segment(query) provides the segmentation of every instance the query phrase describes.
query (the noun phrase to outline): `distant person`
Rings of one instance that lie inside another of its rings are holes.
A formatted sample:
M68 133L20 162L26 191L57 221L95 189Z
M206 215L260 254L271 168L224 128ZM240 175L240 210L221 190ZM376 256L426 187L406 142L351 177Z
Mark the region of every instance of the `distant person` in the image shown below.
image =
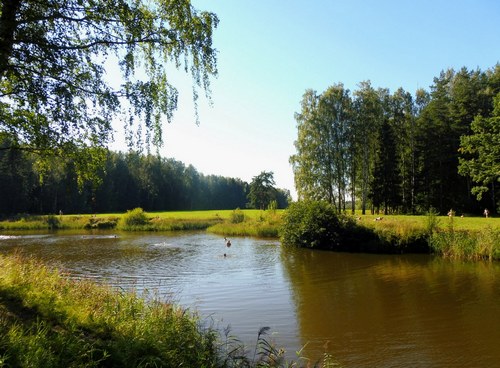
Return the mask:
M225 237L224 238L225 244L227 248L231 247L231 241ZM224 257L228 256L226 255L228 254L224 253Z
M450 217L453 217L454 213L452 209L450 209L447 215Z
M486 208L485 208L483 213L486 219L487 218L489 217L489 210Z

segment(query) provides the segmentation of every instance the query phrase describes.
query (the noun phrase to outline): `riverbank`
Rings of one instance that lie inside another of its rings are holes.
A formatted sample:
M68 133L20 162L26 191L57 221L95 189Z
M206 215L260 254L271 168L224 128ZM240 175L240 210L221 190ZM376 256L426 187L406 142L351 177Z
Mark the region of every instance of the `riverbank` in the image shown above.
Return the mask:
M217 366L218 348L214 332L200 327L198 318L172 305L157 302L147 303L133 293L119 293L108 287L96 285L88 281L73 281L33 259L27 259L17 256L12 257L0 256L0 267L2 271L0 278L0 366L19 367L23 366L40 367L44 366L57 367L109 366L118 367L135 367L153 365L163 361L158 366L182 366Z
M276 348L266 336L268 328L262 328L256 337L256 345L248 350L237 338L220 332L193 312L159 300L152 295L140 296L135 293L122 291L84 279L74 280L62 272L46 266L37 260L16 255L8 256L0 255L0 266L2 272L0 276L0 366L11 367L145 367L149 366L164 367L299 367L298 363L286 362L283 356L284 351ZM328 366L332 358L317 366Z
M356 220L360 225L369 229L373 232L386 249L404 253L424 252L433 253L446 258L469 260L500 260L500 218L461 217L438 216L432 213L424 216L405 216L401 215L385 216L373 215L357 216Z
M104 214L40 215L19 214L0 221L0 231L33 230L79 230L83 229L90 230L99 230L114 229L126 231L171 231L194 230L205 230L215 225L227 223L233 226L243 223L262 222L263 218L267 218L268 211L246 209L226 210L192 211L146 212L139 208L122 213ZM277 230L279 223L275 222L272 236L277 237ZM249 228L240 235L249 235ZM280 214L284 210L276 210L272 213Z

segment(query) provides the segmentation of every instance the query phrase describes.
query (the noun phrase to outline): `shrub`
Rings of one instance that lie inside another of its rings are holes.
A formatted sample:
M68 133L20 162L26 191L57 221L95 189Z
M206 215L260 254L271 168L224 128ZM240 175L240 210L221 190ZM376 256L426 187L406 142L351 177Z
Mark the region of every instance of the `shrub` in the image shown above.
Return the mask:
M54 215L49 215L46 220L48 228L52 230L57 229L60 227L60 220Z
M234 210L233 211L230 216L230 222L234 224L243 222L245 218L245 216L242 210L238 208Z
M85 229L113 229L115 228L117 224L118 218L106 218L94 217L90 217L87 222L84 226Z
M325 202L317 201L299 201L291 204L284 214L283 221L280 231L281 242L285 245L289 245L308 248L333 249L339 247L340 237L339 232L341 225L338 217L333 206Z
M142 208L135 208L135 209L127 211L127 213L122 216L120 220L120 226L123 228L128 229L142 226L147 225L149 221L147 215Z

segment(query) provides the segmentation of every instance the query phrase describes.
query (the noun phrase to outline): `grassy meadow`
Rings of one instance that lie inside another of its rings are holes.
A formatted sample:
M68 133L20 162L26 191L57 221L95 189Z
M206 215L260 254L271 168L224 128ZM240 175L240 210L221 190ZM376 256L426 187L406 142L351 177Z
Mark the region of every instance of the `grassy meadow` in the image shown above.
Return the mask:
M359 220L361 224L375 228L389 227L392 228L405 227L417 229L423 229L426 227L427 215L390 215L386 216L382 215L371 215L373 214L361 215L360 212L355 215ZM483 230L486 227L495 227L500 228L500 218L469 217L471 216L462 217L454 216L451 218L447 216L436 216L439 228L444 229L448 228L451 221L453 221L453 225L456 230L477 231ZM383 219L380 222L375 220L379 217Z

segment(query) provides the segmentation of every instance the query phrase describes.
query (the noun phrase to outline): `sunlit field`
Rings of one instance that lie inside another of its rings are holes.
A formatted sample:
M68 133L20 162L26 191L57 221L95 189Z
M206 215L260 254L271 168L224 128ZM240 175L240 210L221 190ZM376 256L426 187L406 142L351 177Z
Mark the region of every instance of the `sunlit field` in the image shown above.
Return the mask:
M372 227L390 227L407 226L415 228L424 228L426 223L426 215L390 215L386 216L378 214L372 215L371 214L363 215L357 213L356 216L360 224L366 225ZM491 217L487 218L481 217L466 217L455 216L451 217L445 216L437 216L438 223L438 227L444 230L453 224L454 230L460 230L477 231L482 230L488 227L496 228L500 228L500 217Z
M45 216L37 215L19 215L0 222L0 230L26 230L45 229L53 224L57 228L66 228L70 229L85 228L91 222L104 224L109 223L109 227L117 223L126 213L86 214L52 215ZM270 211L266 211L254 209L236 210L167 211L161 212L145 212L147 218L153 221L165 221L169 223L180 222L198 222L202 221L221 222L229 222L236 211L243 214L245 221L260 220L268 216ZM357 210L355 217L359 224L374 228L401 228L423 229L426 223L426 215L389 215L369 214L363 215ZM488 227L495 228L500 228L500 217L492 217L488 218L480 217L437 216L438 227L445 230L451 225L457 230L479 231ZM280 215L286 210L276 210L273 223L278 227Z

